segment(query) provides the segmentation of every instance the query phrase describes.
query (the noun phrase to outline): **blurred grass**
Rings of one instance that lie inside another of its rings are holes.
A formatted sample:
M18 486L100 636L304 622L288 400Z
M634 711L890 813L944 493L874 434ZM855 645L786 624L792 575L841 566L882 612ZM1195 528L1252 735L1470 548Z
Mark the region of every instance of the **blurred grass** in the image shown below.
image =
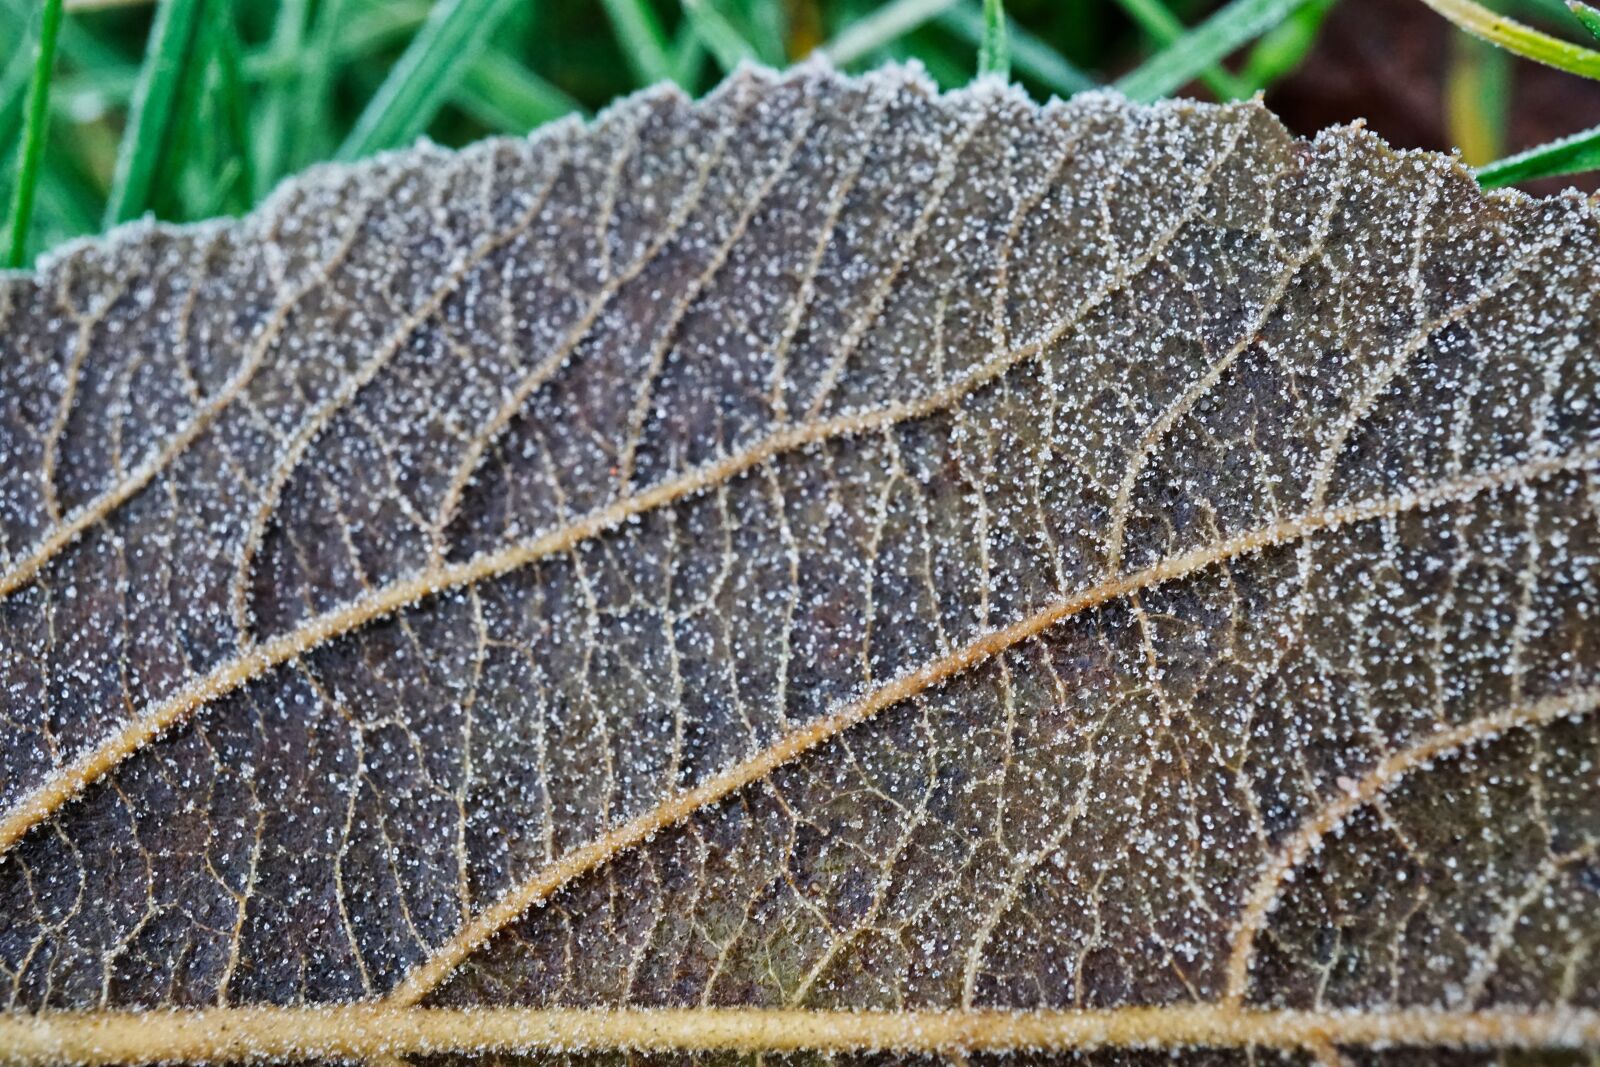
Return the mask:
M34 47L31 65L27 60L27 49L19 50L3 83L12 95L20 95L20 86L26 79L27 93L22 121L22 140L19 150L19 162L11 201L6 258L6 266L21 267L26 254L27 239L49 121L49 92L51 88L55 54L63 12L63 0L46 0L41 15L40 31Z
M1568 0L1568 6L1572 13L1588 31L1596 37L1600 39L1600 10L1582 0Z
M1600 53L1583 45L1548 34L1514 19L1508 13L1472 0L1422 0L1429 6L1470 34L1525 58L1580 76L1600 79ZM1576 9L1572 12L1579 22L1586 25Z
M1505 155L1510 84L1512 73L1511 54L1483 40L1463 33L1453 37L1445 89L1447 121L1452 140L1469 166L1484 166Z
M1248 97L1295 73L1336 0L1071 0L890 0L116 0L69 0L48 82L48 112L27 111L46 0L0 0L0 203L14 204L8 222L22 237L13 250L22 262L65 240L144 214L180 222L247 211L285 177L320 159L357 158L426 136L452 146L497 133L519 135L566 113L591 113L622 94L664 79L702 93L739 61L789 64L818 49L849 70L890 60L918 59L943 86L963 85L980 69L1002 69L1039 99L1110 84L1139 99L1155 99L1183 89L1220 99ZM1504 52L1464 38L1452 49L1446 81L1449 128L1469 164L1490 164L1504 147L1509 70ZM1593 132L1584 140L1522 155L1511 169L1485 169L1485 183L1593 166ZM1557 34L1581 39L1594 9L1560 0L1492 0L1493 4ZM1435 7L1458 7L1467 0L1426 0Z

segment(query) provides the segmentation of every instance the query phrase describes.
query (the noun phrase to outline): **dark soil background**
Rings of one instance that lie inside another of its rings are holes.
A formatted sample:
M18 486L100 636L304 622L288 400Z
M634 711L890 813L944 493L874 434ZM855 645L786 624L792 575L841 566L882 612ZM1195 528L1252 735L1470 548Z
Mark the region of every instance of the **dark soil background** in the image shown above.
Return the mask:
M1334 7L1302 66L1267 93L1267 103L1297 132L1309 135L1325 127L1365 117L1369 127L1397 147L1450 151L1444 94L1453 28L1423 4L1408 0L1343 0ZM1600 124L1600 83L1515 58L1507 127L1507 153L1513 153ZM1600 174L1590 173L1526 183L1520 187L1543 195L1573 186L1586 192L1600 191Z

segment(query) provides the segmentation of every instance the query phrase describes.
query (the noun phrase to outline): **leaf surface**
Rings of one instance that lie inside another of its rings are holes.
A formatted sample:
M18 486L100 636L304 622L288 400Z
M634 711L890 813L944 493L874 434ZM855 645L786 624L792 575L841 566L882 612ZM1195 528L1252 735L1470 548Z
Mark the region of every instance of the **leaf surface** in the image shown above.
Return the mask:
M652 90L600 117L453 154L427 147L307 174L241 224L128 228L0 285L0 1060L110 1062L509 1053L588 1060L619 1052L910 1058L1014 1053L1332 1063L1562 1058L1600 1045L1600 307L1600 226L1592 203L1480 192L1461 166L1344 128L1299 142L1259 105L1138 107L1102 93L1040 108L992 82L941 97L912 71L849 79L813 65L783 76L743 70L703 103Z

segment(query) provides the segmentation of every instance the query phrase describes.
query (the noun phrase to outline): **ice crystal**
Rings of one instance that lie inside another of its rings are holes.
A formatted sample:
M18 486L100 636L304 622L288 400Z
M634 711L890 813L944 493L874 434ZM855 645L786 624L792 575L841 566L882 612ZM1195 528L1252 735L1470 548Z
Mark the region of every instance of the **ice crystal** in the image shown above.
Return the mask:
M579 123L452 153L426 147L303 175L242 223L125 229L0 284L0 1044L22 1041L40 1011L346 1003L521 1008L528 1028L549 1008L1047 1009L1196 1008L1194 1030L1141 1031L1147 1044L1275 1045L1337 1059L1335 1044L1591 1045L1600 1041L1600 627L1600 215L1583 199L1485 195L1452 159L1394 151L1355 127L1297 141L1260 104L1135 106L1106 93L1040 107L993 81L941 96L914 70L846 78L813 64L786 75L745 70L700 104L656 89ZM1353 1021L1267 1040L1285 1008ZM1266 1030L1203 1030L1208 1010L1260 1009ZM332 1055L286 1014L279 1054ZM175 1058L236 1055L221 1045L162 1046ZM562 1044L559 1027L510 1045Z

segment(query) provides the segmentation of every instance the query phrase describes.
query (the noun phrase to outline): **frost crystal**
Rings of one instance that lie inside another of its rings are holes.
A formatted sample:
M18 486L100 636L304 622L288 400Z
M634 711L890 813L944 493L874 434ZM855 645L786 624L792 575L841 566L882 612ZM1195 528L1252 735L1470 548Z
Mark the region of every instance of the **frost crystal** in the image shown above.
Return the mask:
M544 1008L1065 1009L1013 1017L993 1045L1080 1046L1077 1009L1166 1006L1115 1043L1269 1045L1338 1058L1334 1045L1600 1045L1600 403L1600 213L1583 199L1485 195L1453 160L1392 150L1356 128L1296 141L1260 105L1137 107L1103 93L1042 107L991 81L941 97L913 70L849 79L812 64L786 75L744 70L698 105L667 89L629 98L596 120L452 153L426 147L303 176L242 224L130 228L0 283L0 1020L0 1044L21 1048L37 1011L221 1005L502 1007L510 1046L584 1045ZM294 1014L234 1046L137 1045L171 1058L335 1054ZM917 1025L901 1040L873 1030L853 1048L935 1049L963 1015L807 1023L813 1045L842 1026ZM346 1050L478 1047L348 1022ZM691 1038L624 1037L622 1012L587 1047L701 1048ZM1289 1031L1285 1009L1328 1015L1322 1030Z

